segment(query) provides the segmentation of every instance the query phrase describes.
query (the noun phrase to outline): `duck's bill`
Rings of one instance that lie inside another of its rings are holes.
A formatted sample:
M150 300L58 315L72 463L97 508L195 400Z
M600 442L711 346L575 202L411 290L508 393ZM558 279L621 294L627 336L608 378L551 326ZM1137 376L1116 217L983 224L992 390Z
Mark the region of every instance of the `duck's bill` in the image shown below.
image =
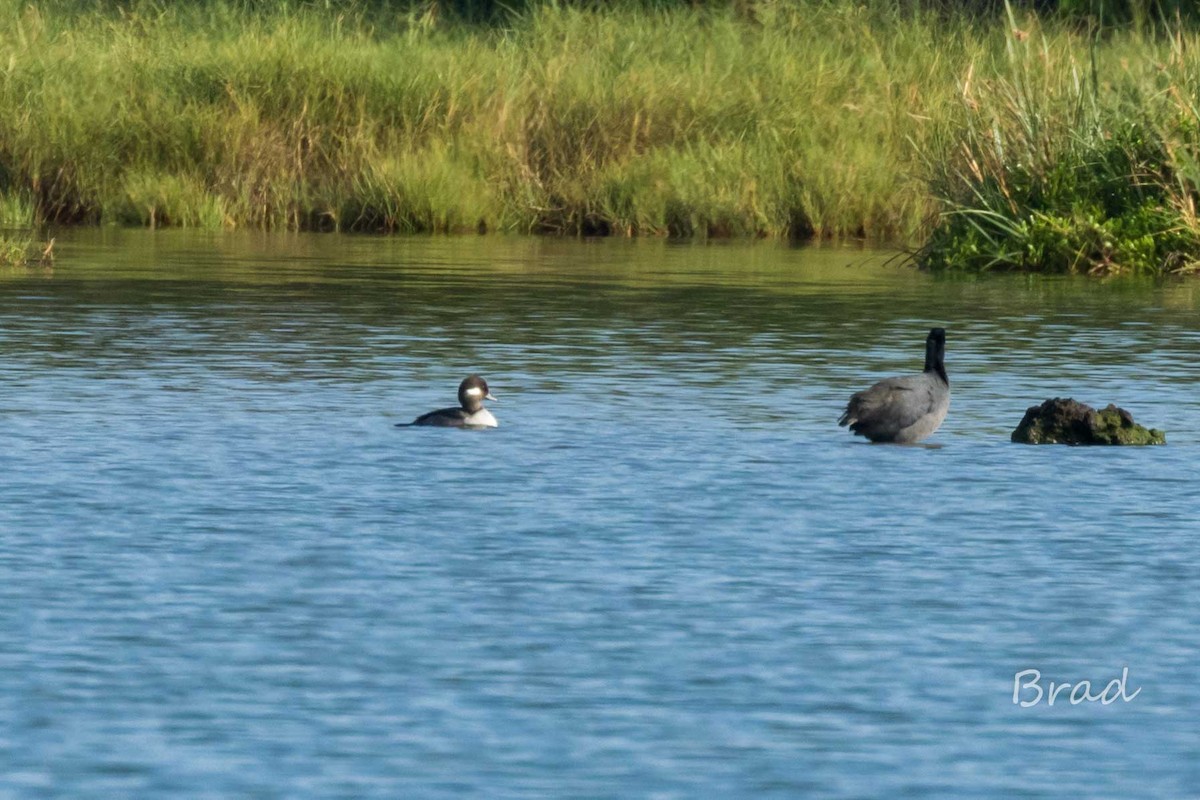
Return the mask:
M495 402L498 402L498 399L489 392L489 393L485 395L485 399Z

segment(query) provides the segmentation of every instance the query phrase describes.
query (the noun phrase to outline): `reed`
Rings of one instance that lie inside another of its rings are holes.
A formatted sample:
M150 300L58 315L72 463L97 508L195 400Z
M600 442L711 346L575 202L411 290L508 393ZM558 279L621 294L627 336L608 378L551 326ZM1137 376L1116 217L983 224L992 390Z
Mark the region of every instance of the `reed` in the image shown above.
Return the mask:
M664 4L617 5L603 11L533 2L503 26L470 25L428 9L351 2L246 4L228 0L189 4L0 1L0 147L0 212L45 222L403 232L515 231L587 235L756 236L864 240L919 248L919 262L934 268L1095 271L1186 269L1197 259L1196 187L1200 174L1200 40L1183 22L1168 30L1146 22L1097 35L1083 26L1022 14L984 17L915 8L915 3L758 0L695 8Z
M1183 58L1182 37L1131 37L1102 45L1096 38L1083 45L1073 37L1019 27L1012 15L1003 70L979 81L962 80L960 113L944 123L943 140L929 151L940 156L927 162L931 191L942 200L944 211L918 259L931 268L975 270L1006 269L1099 274L1193 271L1200 253L1200 231L1195 214L1196 172L1188 164L1198 147L1193 134L1200 119L1185 98L1195 97L1194 61Z

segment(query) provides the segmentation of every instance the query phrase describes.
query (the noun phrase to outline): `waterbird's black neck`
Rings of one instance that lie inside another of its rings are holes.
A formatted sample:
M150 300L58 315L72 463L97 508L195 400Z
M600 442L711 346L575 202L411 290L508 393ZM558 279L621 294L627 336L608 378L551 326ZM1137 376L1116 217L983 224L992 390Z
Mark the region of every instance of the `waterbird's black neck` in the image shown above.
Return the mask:
M927 342L927 346L924 370L926 372L934 372L948 387L949 383L948 378L944 365L944 340L938 340L931 338Z

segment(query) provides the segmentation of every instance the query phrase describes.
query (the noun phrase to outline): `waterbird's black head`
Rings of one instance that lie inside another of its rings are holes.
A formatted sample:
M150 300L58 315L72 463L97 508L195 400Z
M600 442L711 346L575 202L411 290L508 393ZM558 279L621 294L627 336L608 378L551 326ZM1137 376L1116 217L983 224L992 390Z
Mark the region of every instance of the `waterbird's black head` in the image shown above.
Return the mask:
M944 366L945 342L945 330L939 327L931 329L927 337L926 343L925 372L936 372L948 385L948 378Z
M461 407L470 413L474 413L483 407L483 400L497 400L490 393L486 381L478 375L471 375L462 381L458 390L458 399Z

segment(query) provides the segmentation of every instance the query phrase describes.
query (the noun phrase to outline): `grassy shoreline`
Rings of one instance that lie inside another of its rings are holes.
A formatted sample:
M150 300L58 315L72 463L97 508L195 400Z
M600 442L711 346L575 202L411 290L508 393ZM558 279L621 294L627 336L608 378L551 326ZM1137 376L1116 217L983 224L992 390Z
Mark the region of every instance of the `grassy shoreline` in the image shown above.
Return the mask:
M461 26L416 13L372 14L283 5L255 13L222 1L183 8L140 3L119 12L52 13L36 4L0 0L0 216L6 224L64 223L404 232L516 231L573 234L851 238L912 247L928 267L1102 272L1188 270L1200 257L1200 228L1194 211L1200 158L1200 35L1191 31L1112 30L1103 36L1029 15L985 21L808 0L749 3L754 11L537 8L504 29Z

